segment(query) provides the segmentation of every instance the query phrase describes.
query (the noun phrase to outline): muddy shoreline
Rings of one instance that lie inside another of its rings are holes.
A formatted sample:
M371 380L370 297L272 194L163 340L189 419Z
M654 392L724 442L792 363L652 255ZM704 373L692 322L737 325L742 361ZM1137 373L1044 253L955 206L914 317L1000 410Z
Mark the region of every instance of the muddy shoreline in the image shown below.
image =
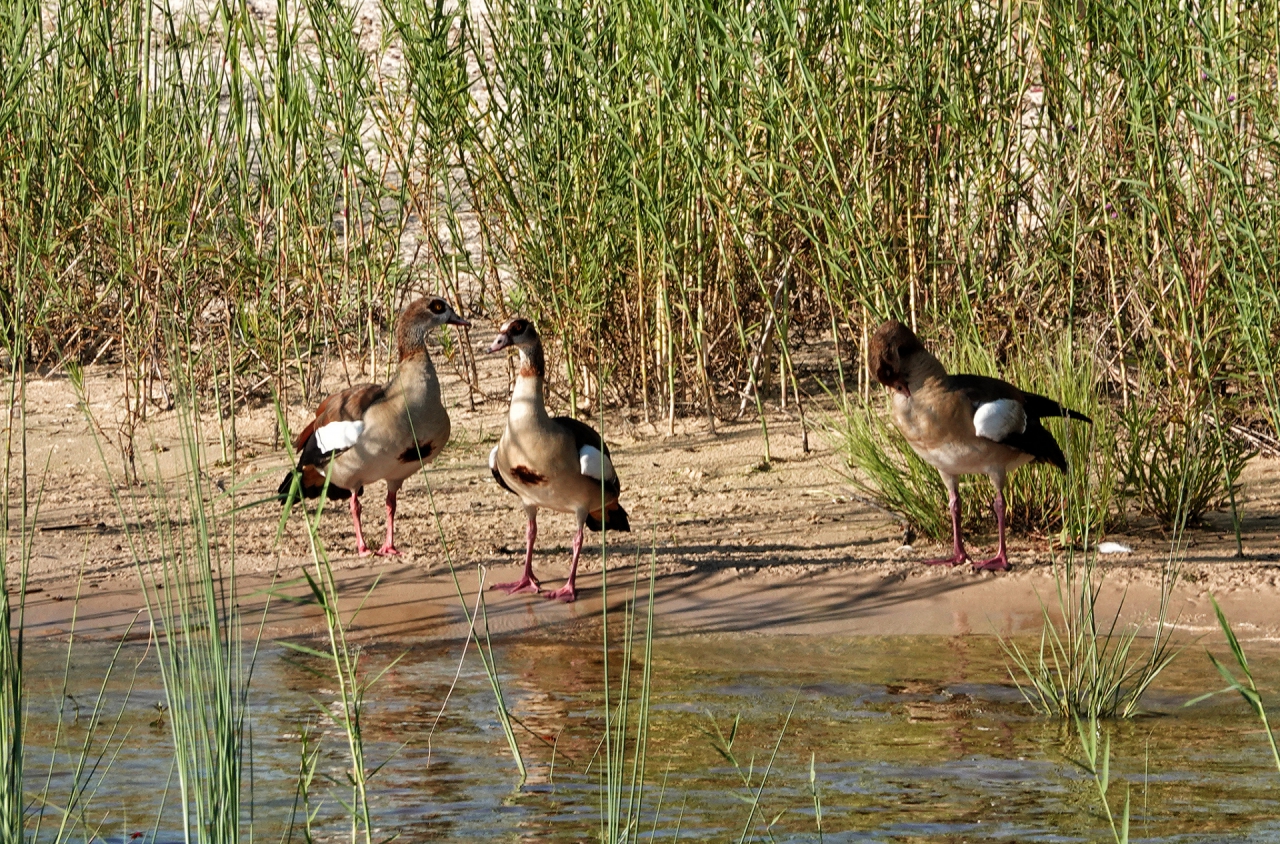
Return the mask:
M641 421L616 415L607 426L634 531L610 536L610 605L629 594L636 564L655 566L660 632L857 635L1027 633L1040 629L1041 601L1057 606L1051 551L1047 539L1019 537L1010 542L1014 571L1000 575L924 567L918 562L938 550L924 543L904 548L900 526L851 495L830 445L818 430L810 432L810 452L802 451L799 423L780 411L770 418L772 463L762 468L760 429L754 422L726 425L712 436L692 420L671 436ZM485 359L484 389L472 411L463 384L447 365L439 366L455 429L450 444L425 476L412 478L401 493L398 538L404 558L356 558L345 506L331 502L319 529L349 607L368 599L352 630L358 637L452 638L466 631L441 539L445 542L467 601L473 605L479 567L490 583L513 575L523 552L523 515L514 499L493 483L485 462L506 413L504 361ZM143 608L129 537L145 560L159 556L147 538L155 513L147 486L122 487L119 455L105 445L106 465L67 379L51 375L27 383L27 466L47 468L31 549L25 628L30 636L66 636L75 610L79 635L118 635ZM1208 595L1216 595L1245 640L1280 640L1280 461L1258 458L1246 470L1242 495L1245 559L1238 559L1227 514L1211 513L1206 526L1189 532L1179 553L1181 580L1170 608L1179 625L1192 635L1217 631ZM311 558L301 518L296 513L277 540L279 507L267 501L237 513L234 531L238 591L248 619L275 582L281 595L302 595L301 575ZM264 406L236 417L236 465L217 461L221 442L216 420L204 420L204 474L221 507L268 498L287 467L284 451L274 448L274 412ZM1131 545L1133 553L1101 558L1106 605L1122 605L1125 619L1150 620L1158 613L1161 571L1174 549L1157 528L1140 526L1105 538ZM580 601L567 607L526 595L488 594L491 626L496 634L573 629L598 619L601 604L600 549L594 537L584 550ZM175 506L181 506L182 451L176 413L154 413L141 440L154 444L138 457L144 476L163 479ZM543 514L534 571L552 589L567 573L570 518ZM270 636L310 635L320 623L314 605L276 599L266 617ZM106 369L89 373L88 396L100 438L117 424L119 385ZM375 535L382 527L381 484L365 492L365 531ZM290 425L306 422L307 407L290 406ZM32 471L28 491L34 500L43 480ZM979 534L972 539L980 550L993 539Z

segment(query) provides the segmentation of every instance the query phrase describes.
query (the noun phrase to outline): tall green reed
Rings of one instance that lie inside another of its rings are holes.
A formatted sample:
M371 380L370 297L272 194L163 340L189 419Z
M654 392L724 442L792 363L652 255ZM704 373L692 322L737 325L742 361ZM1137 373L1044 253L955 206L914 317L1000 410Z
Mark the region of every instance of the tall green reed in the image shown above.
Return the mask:
M184 840L239 841L252 834L252 820L243 810L244 788L252 782L244 776L250 733L248 697L260 643L241 614L235 563L236 509L214 486L205 468L208 464L205 422L199 411L196 372L189 340L172 324L166 333L173 371L180 374L175 399L180 444L177 465L168 472L158 461L144 473L144 500L107 474L128 546L137 572L158 657L173 748ZM82 374L73 366L72 377L83 397ZM102 442L97 443L107 469ZM90 414L91 430L98 430Z
M213 443L207 440L210 421L199 413L195 380L201 368L189 356L199 355L180 325L169 327L173 371L184 374L175 399L180 446L178 466L168 471L158 463L146 474L142 496L113 483L112 490L139 577L156 650L167 703L165 720L171 733L185 840L240 841L253 836L253 798L250 745L249 697L269 600L257 622L241 613L242 596L236 573L236 522L242 506L236 498L243 485L235 481L215 491L207 468ZM360 669L360 648L347 642L346 629L355 617L345 619L339 614L337 585L318 533L319 510L307 523L313 554L313 572L305 572L315 599L323 611L330 647L327 653L290 642L295 649L329 661L339 692L339 706L334 714L348 742L350 799L341 801L348 809L351 841L373 841L368 782L375 772L366 762L361 725L366 693L395 662L369 678ZM305 739L299 785L308 835L313 817L308 791L318 759L318 748L308 748ZM83 394L82 373L72 366L73 382Z
M1234 359L1263 360L1258 341L1217 331L1245 297L1254 337L1275 340L1277 324L1259 305L1275 295L1277 247L1271 220L1275 154L1248 139L1264 137L1275 116L1266 88L1267 13L1252 18L1225 4L1193 22L1187 9L1152 1L1101 15L1066 3L1016 10L993 5L832 4L817 12L779 2L495 6L485 76L490 126L473 177L485 208L500 221L492 249L512 264L523 302L557 327L574 404L584 357L599 358L619 398L655 410L713 413L728 388L751 383L747 353L774 314L772 281L788 266L779 324L832 329L838 344L859 345L859 332L886 314L904 312L913 324L954 325L1005 353L1024 349L1007 325L1090 326L1123 357L1144 346L1158 347L1168 401L1213 382ZM1221 220L1249 242L1250 271L1260 279L1257 294L1218 285L1229 237L1216 234ZM1200 71L1207 63L1231 65L1230 92L1215 92ZM1242 387L1265 402L1275 381L1269 369L1260 383ZM590 326L607 316L605 343L596 342Z
M0 840L7 844L20 844L24 839L26 800L24 793L24 728L26 721L26 698L23 672L25 643L25 597L35 517L38 513L39 499L31 500L28 479L26 436L25 370L16 354L11 360L5 406L7 418L3 479L4 488L0 495L0 536L4 539L0 552L0 713L0 813ZM19 500L12 501L12 492L16 488Z
M315 672L337 686L338 706L330 713L342 730L350 763L346 776L350 795L343 803L348 813L350 842L372 844L374 830L370 800L369 781L380 766L372 767L368 764L364 741L363 720L368 692L399 660L393 660L380 671L367 677L361 668L361 647L348 641L346 631L358 615L363 602L344 620L339 607L339 591L327 553L318 536L318 529L326 498L322 493L313 515L304 513L312 558L312 570L304 572L313 598L322 611L328 648L326 652L295 642L282 642L286 647L329 664L329 672ZM308 746L304 735L300 787L309 783L308 765L313 772L316 763L315 750L308 758ZM309 829L311 811L305 790L301 795ZM376 580L368 592L376 588Z
M70 692L80 690L73 682L72 658L77 645L77 612L73 612L66 647L58 699L56 723L43 785L30 799L33 818L27 817L29 841L49 840L57 843L94 839L101 835L110 820L92 817L94 799L108 778L115 759L129 739L129 731L122 728L122 721L131 709L131 695L139 671L147 657L146 653L135 661L125 694L113 715L107 704L107 688L124 659L124 648L138 619L134 618L121 634L106 664L91 703L85 713ZM53 794L54 777L62 778L65 784L61 793ZM53 833L42 837L47 818L52 815ZM75 599L78 607L83 583L83 578L77 584ZM77 731L81 732L78 747L74 738Z
M1229 647L1236 666L1244 678L1243 682L1233 673L1230 667L1208 653L1210 661L1228 684L1226 688L1202 695L1183 704L1189 706L1221 693L1233 691L1238 693L1258 718L1261 723L1278 771L1280 771L1280 750L1258 687L1244 651L1224 612L1215 599L1211 596L1217 619Z
M656 582L656 552L650 559L642 628L637 628L641 618L639 585L640 561L636 560L630 598L623 606L620 660L620 669L616 675L610 671L609 623L607 567L602 566L602 666L604 722L600 840L614 844L640 840L649 747L650 707L653 676L653 644L655 632L654 601ZM639 655L640 683L638 690L634 688L633 679L637 643L641 648ZM637 631L642 639L637 642Z
M33 360L106 361L122 369L129 411L117 439L130 473L136 472L134 434L170 373L159 325L170 312L165 286L178 281L181 306L198 344L224 346L230 357L218 370L207 357L203 374L219 388L224 416L248 400L291 389L313 390L322 343L348 345L375 367L390 365L376 356L373 338L393 312L407 273L398 257L405 214L382 210L395 199L362 136L373 99L369 54L356 41L354 20L343 4L282 5L271 24L259 20L245 4L229 1L213 5L205 17L167 3L61 4L50 28L14 44L2 62L11 96L0 143L23 177L6 184L0 226L0 249L11 267L26 266L42 296L23 302L4 301L5 333L31 326ZM319 34L320 54L307 38Z
M475 643L485 673L495 698L496 713L519 777L519 781L522 786L528 777L526 764L514 731L514 720L503 691L488 623L487 610L483 595L484 581L482 572L477 579L477 601L475 610L468 610L452 560L447 558L450 570L463 612L468 624L469 636Z
M734 749L741 720L740 713L736 715L727 736L711 717L712 730L705 733L712 738L712 746L721 757L732 766L745 792L740 798L750 808L738 841L742 844L747 841L758 817L764 825L765 836L771 838L772 827L785 812L780 812L770 819L766 814L761 802L766 786L798 700L798 695L789 709L766 764L760 769L758 781L754 753L745 766ZM811 757L809 785L815 808L818 834L822 839L821 818L821 803L816 787L816 775Z
M1128 844L1130 821L1130 789L1126 786L1122 809L1118 820L1112 808L1109 793L1112 782L1110 774L1110 732L1103 735L1101 747L1099 741L1100 730L1096 716L1085 719L1078 715L1074 718L1084 759L1073 761L1093 779L1104 814L1114 841L1118 844Z
M319 525L327 502L328 482L327 477L313 512L308 512L304 499L300 508L305 522L312 567L303 572L313 600L322 611L328 652L292 640L280 642L286 647L328 665L328 671L320 671L305 665L301 667L337 685L337 710L328 712L342 729L349 761L346 777L351 796L341 802L348 814L348 835L352 844L361 841L372 844L374 829L369 783L384 764L370 765L366 751L363 728L367 697L372 688L399 662L399 656L371 675L361 668L362 647L348 639L347 631L354 624L366 601L378 584L377 578L354 609L344 617L340 604L340 591L329 556L319 533ZM310 841L312 817L310 787L320 751L309 747L309 733L302 733L302 752L297 796L304 814L304 830ZM291 513L296 499L286 500L280 520L280 532ZM285 426L282 406L277 401L276 412L281 428ZM297 480L291 496L298 492Z
M468 626L467 639L474 641L487 679L494 694L496 713L519 777L519 783L523 785L528 775L526 764L514 731L515 720L508 706L502 686L488 621L487 608L484 598L485 584L485 574L482 568L477 567L477 592L475 608L468 609L453 559L451 548L444 532L427 468L424 464L421 470L421 476L426 483L428 495L436 530L459 602ZM442 703L441 713L448 702Z
M202 16L169 4L65 2L43 29L35 2L7 0L1 66L0 153L15 176L0 187L0 273L29 278L41 296L0 300L2 329L35 326L28 359L106 361L122 370L130 411L114 438L132 472L136 426L162 397L166 358L155 329L164 310L161 280L180 278L197 339L233 353L213 378L226 414L249 400L315 390L327 350L382 370L377 340L406 285L441 287L492 315L519 308L540 319L566 367L559 388L571 408L622 403L670 426L678 414L732 420L743 398L803 397L792 348L817 341L830 350L837 391L869 385L859 361L869 328L890 313L936 335L967 332L1003 359L1024 356L1043 333L1086 329L1105 353L1098 377L1127 404L1133 367L1147 367L1161 411L1180 418L1197 395L1235 395L1213 412L1228 424L1276 425L1280 245L1275 186L1274 10L1216 2L1195 10L1164 0L1146 0L1104 13L1064 2L1035 6L835 2L815 11L784 0L501 4L483 9L386 2L370 34L345 2L294 0L262 20L243 2L223 0ZM398 47L404 64L381 60Z

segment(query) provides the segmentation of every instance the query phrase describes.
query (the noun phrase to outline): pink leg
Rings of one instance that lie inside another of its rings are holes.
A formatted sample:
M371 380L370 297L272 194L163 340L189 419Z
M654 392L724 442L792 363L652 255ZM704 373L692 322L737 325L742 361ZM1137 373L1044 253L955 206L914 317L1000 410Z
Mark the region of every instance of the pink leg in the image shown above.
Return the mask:
M963 547L960 521L961 511L957 487L952 483L949 492L949 504L953 527L953 556L946 558L929 560L925 561L925 565L947 565L954 566L966 562L969 558Z
M527 527L527 543L524 572L519 580L491 585L489 589L497 589L512 594L525 592L538 593L540 589L539 581L533 576L532 567L535 540L537 535L536 512L529 515Z
M358 496L353 492L350 499L350 508L352 516L358 555L362 557L370 555L371 551L367 546L362 534L361 523L361 513L362 511Z
M401 552L394 546L394 520L396 508L398 490L392 490L389 487L386 499L386 534L384 543L376 553L381 556L401 556Z
M1010 566L1007 556L1005 539L1006 521L1005 504L1001 490L998 486L993 505L996 515L998 530L998 550L997 555L980 563L974 562L974 570L1006 571Z
M567 603L576 600L575 580L578 563L584 536L584 525L580 524L572 545L571 568L565 585L545 596L549 599L561 600Z

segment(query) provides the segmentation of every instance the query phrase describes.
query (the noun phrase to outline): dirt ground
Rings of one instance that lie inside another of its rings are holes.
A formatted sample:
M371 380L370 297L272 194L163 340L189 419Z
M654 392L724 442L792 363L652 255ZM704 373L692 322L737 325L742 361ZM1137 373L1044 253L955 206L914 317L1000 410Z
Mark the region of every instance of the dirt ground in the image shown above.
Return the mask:
M1058 602L1047 540L1011 539L1012 572L997 574L921 566L942 549L923 542L904 548L900 526L852 496L830 444L819 429L810 433L810 452L802 451L799 422L776 407L768 420L773 463L765 469L760 427L755 420L720 427L713 436L700 419L677 425L676 432L615 413L605 421L633 532L610 535L609 604L629 595L637 563L656 565L659 631L856 635L1038 632L1042 602ZM427 638L465 636L465 621L444 550L446 546L468 604L473 605L480 571L488 582L515 577L522 559L525 520L516 498L493 483L486 459L504 424L509 368L502 358L480 355L481 392L472 395L450 363L437 361L454 428L451 442L427 473L409 480L401 494L396 533L402 558L357 557L345 502L329 503L320 530L349 608L365 603L351 627L359 636ZM130 540L148 563L164 557L154 530L154 499L145 486L122 487L124 521L110 489L125 477L121 453L102 436L115 434L121 413L120 383L112 371L91 369L85 382L97 438L64 375L32 376L27 385L26 447L33 494L44 476L43 496L31 542L25 625L30 635L65 636L74 628L78 634L116 635L144 606ZM236 514L233 558L223 536L222 566L234 562L241 605L248 617L270 597L266 635L306 635L320 629L320 612L304 596L303 570L312 560L301 515L295 512L277 543L280 508L270 497L288 469L285 452L275 441L275 412L268 406L243 410L235 419L239 448L233 465L222 462L218 420L203 420L205 474L222 507L252 504ZM1217 634L1209 594L1217 596L1244 640L1280 641L1280 461L1255 459L1244 474L1244 559L1238 559L1226 514L1210 514L1209 527L1189 533L1171 614L1192 635ZM598 539L592 535L584 549L578 602L568 606L528 595L488 594L489 624L497 634L530 630L569 635L598 621L602 598ZM1123 606L1125 618L1149 621L1159 606L1160 569L1171 557L1170 541L1153 527L1106 537L1133 547L1133 553L1104 557L1106 607ZM138 471L164 487L172 508L185 499L178 414L154 409L138 438ZM535 570L546 586L556 586L566 575L573 520L567 515L542 513ZM375 547L385 526L380 483L363 496L365 535ZM286 409L294 431L311 417L298 403ZM993 535L969 537L978 551L991 549ZM345 377L325 381L329 390L346 387Z

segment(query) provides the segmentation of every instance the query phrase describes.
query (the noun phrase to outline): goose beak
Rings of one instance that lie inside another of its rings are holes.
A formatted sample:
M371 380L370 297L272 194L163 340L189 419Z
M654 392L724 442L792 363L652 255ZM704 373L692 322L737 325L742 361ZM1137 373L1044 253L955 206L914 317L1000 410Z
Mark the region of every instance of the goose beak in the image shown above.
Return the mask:
M497 352L511 345L511 341L507 334L503 333L498 335L494 340L488 350L489 353Z
M447 325L452 325L467 328L471 327L471 323L467 320L459 316L455 312L446 322Z

